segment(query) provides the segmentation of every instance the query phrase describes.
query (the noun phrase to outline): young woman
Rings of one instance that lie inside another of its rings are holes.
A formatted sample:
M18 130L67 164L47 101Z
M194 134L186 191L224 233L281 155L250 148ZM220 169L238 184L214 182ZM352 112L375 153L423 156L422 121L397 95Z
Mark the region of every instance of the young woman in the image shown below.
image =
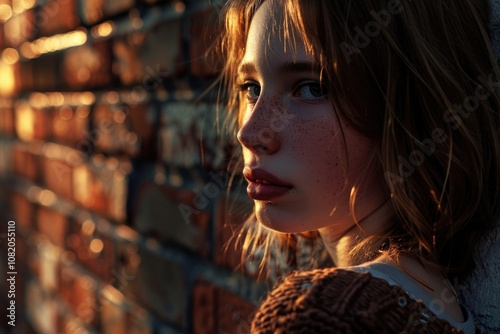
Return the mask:
M489 8L486 0L436 0L432 1L394 0L353 1L349 0L229 0L223 11L225 27L220 46L225 60L222 80L230 95L228 109L238 115L238 138L243 150L243 174L248 182L247 193L254 201L254 220L248 222L277 232L265 234L275 238L308 232L318 232L336 267L291 273L270 293L254 317L252 333L474 333L474 321L449 281L466 276L473 268L473 250L490 234L499 215L500 155L500 73L493 54L487 29ZM250 246L262 241L262 234L250 232L246 244Z

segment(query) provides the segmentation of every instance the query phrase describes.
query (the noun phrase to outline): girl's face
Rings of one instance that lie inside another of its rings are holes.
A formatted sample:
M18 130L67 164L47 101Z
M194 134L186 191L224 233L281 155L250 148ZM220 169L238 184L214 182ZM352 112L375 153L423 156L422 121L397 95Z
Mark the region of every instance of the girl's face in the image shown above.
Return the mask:
M242 143L245 166L243 173L248 181L247 193L254 200L256 215L260 223L279 231L292 233L309 231L331 226L341 235L352 227L356 219L361 220L384 201L380 187L370 180L367 168L373 148L370 140L336 117L332 104L320 81L320 72L314 58L307 53L301 40L297 37L295 46L284 42L282 30L283 23L280 5L273 1L266 1L258 9L250 25L244 56L239 67L237 82L241 89L241 95L246 106L237 139ZM354 189L358 194L352 213L350 207L350 194Z

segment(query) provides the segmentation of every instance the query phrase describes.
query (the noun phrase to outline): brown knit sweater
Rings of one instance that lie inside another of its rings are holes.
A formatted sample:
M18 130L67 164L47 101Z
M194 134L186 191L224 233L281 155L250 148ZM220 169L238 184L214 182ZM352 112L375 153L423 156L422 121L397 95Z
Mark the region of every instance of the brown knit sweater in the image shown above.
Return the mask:
M451 326L448 322L437 317L421 302L413 300L398 286L391 286L385 280L373 277L370 273L360 273L347 270L330 268L310 271L293 273L286 277L284 281L270 293L256 314L253 320L251 333L287 334L310 333L371 333L375 334L384 333L424 333L428 334L459 333L463 332Z

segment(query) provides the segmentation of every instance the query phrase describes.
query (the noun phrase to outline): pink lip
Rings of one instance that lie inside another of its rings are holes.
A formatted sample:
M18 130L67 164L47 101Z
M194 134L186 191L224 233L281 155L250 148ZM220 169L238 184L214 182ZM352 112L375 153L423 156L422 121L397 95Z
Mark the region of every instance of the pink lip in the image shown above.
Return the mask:
M292 185L286 183L270 173L262 169L253 169L249 167L245 167L243 171L244 176L248 182L247 192L250 198L255 200L268 201L275 199L286 194L289 190L293 188Z

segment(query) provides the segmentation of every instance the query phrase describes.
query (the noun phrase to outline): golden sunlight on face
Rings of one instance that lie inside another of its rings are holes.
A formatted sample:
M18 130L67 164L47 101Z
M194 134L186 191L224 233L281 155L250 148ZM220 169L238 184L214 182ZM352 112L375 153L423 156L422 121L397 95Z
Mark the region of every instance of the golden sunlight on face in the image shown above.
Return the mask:
M238 134L238 139L242 145L245 164L243 173L248 182L247 194L254 200L256 215L260 223L270 228L284 232L300 232L314 230L334 224L341 234L355 224L349 208L350 195L354 185L365 178L372 142L336 117L326 89L320 81L318 64L306 52L298 37L296 48L291 48L290 43L284 44L282 31L283 23L279 12L280 5L267 0L258 9L251 23L243 59L240 65L237 81L241 91L241 98L246 102L246 110L242 116L243 122ZM382 202L375 191L371 192L366 185L359 188L360 205L355 206L356 219L360 219Z

